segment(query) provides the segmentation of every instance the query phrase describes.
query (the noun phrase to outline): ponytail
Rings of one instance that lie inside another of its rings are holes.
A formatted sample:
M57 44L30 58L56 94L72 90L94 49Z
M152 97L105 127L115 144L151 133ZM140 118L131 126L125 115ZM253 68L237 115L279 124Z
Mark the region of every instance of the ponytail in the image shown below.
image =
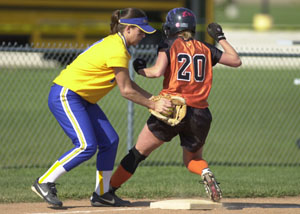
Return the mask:
M193 38L194 38L195 33L192 32L188 30L184 30L186 31L182 31L178 33L178 36L181 36L186 40Z
M121 10L116 10L112 13L110 27L111 31L110 29L110 34L114 34L118 32L118 26L120 17L119 15L121 12Z

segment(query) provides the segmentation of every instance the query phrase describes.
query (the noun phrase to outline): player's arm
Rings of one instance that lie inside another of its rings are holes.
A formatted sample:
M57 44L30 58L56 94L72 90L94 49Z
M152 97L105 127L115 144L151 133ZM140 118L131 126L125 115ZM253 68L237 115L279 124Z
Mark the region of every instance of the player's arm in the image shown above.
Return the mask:
M131 80L129 76L129 72L127 68L118 67L114 67L115 76L121 95L125 98L132 101L133 102L154 110L159 112L166 113L168 112L170 107L172 107L172 103L168 100L167 99L163 99L158 102L154 102L148 99L152 96L152 95L138 86L138 85Z
M226 39L223 32L222 28L219 24L215 23L212 23L208 25L207 30L208 34L219 43L222 47L224 51L219 61L219 63L229 66L233 67L237 67L241 65L242 63L238 54L236 51Z
M222 47L224 51L219 61L219 63L229 66L234 67L239 67L242 63L238 54L236 51L230 44L226 39L222 39L224 40L220 40L219 43Z
M168 59L166 53L162 51L159 51L157 59L154 65L150 67L146 68L146 61L142 59L136 59L133 63L134 68L136 72L140 75L151 78L156 78L160 77L165 74L164 73L167 67L168 63Z

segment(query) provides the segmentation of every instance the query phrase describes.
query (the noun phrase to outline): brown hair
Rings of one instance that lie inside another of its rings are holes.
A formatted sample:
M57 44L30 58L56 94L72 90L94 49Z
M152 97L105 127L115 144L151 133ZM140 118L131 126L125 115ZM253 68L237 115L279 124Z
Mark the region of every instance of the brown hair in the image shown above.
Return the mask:
M124 9L116 10L112 13L111 20L110 29L111 27L110 34L114 34L118 32L120 32L122 33L126 26L126 25L119 24L119 19L126 19L133 18L146 17L146 16L145 12L139 9L135 8L126 8Z

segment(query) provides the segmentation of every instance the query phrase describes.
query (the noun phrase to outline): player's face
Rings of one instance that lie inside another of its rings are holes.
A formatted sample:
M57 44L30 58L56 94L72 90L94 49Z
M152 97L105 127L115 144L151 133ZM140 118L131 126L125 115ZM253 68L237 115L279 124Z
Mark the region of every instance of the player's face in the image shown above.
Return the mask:
M133 26L135 27L131 27L128 34L128 41L127 41L129 45L136 45L145 37L145 33L137 27Z

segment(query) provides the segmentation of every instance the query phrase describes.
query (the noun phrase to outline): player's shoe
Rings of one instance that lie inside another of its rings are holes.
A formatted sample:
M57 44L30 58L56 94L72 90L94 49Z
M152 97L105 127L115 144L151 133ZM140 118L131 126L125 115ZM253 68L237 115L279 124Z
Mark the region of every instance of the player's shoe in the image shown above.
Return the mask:
M215 202L219 202L221 200L222 196L222 192L219 186L219 184L216 180L212 172L208 169L204 169L201 176L204 184L204 188L205 188L207 194L211 200Z
M123 200L114 194L114 192L111 192L109 191L100 196L94 192L90 200L91 201L91 205L97 207L104 207L102 206L109 207L109 206L116 207L126 207L131 205L131 203L129 201Z
M57 184L48 182L49 183L38 183L39 178L34 183L31 188L35 193L47 202L52 205L58 207L62 207L63 203L58 199L57 194L57 190L55 186Z

